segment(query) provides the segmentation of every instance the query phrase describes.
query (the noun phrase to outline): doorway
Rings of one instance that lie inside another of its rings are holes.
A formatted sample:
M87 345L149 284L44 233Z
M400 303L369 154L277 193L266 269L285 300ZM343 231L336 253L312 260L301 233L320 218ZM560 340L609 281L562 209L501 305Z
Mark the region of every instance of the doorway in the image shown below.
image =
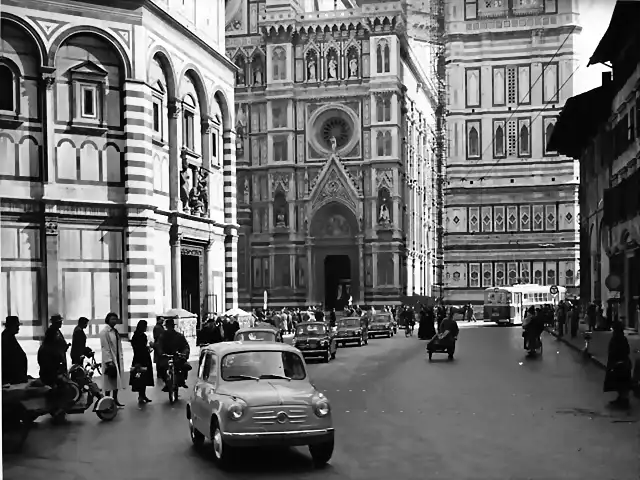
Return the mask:
M351 293L351 263L349 255L329 255L324 259L325 293L325 308L330 309L334 308L337 310L341 310L348 304Z
M182 308L198 316L198 323L200 320L201 313L200 304L201 295L200 288L200 267L201 257L183 254L181 257L181 286Z

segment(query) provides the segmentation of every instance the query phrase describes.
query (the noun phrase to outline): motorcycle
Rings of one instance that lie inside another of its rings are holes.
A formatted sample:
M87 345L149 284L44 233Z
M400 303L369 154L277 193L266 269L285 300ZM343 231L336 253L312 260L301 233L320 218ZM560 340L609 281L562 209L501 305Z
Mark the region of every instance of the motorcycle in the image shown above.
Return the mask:
M112 397L104 395L100 387L93 381L93 377L96 372L101 375L100 367L96 362L93 352L85 356L81 356L79 364L72 365L68 372L61 380L58 386L48 391L45 395L22 400L22 405L26 421L32 422L39 417L49 414L56 420L63 420L67 414L78 414L83 413L92 406L95 413L101 421L112 421L117 415L118 410L115 401Z
M527 356L534 356L542 353L543 349L543 345L540 336L532 335L528 334L527 332L523 332L524 342L524 347L527 352Z

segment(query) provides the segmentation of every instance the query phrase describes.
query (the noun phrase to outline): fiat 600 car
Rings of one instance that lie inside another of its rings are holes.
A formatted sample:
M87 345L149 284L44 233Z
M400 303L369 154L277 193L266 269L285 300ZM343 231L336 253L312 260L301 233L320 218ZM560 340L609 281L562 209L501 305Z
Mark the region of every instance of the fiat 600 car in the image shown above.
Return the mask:
M234 336L234 341L260 341L279 342L283 342L282 336L278 330L273 327L249 327L247 328L243 328L237 331Z
M391 313L382 313L373 315L369 328L368 334L371 339L377 336L385 336L389 338L394 335L393 326L393 319Z
M347 343L356 343L360 346L368 344L368 339L366 322L357 317L346 317L338 320L336 342L343 345Z
M328 325L323 322L305 322L297 325L293 342L293 345L300 350L305 358L310 357L321 357L325 363L330 361L328 360L336 358L337 344L332 332Z
M186 412L193 444L200 448L208 438L213 444L214 460L221 466L227 466L237 450L243 447L280 446L308 446L315 467L322 467L330 460L334 447L334 431L329 400L310 383L303 358L298 350L287 344L271 342L223 342L202 347L197 380Z

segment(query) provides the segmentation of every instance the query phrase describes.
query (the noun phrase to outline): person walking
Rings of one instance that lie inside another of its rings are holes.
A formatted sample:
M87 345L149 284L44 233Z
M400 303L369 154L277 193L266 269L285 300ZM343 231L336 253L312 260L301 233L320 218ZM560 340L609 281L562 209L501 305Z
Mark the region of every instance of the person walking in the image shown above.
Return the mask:
M609 403L612 405L623 408L629 408L629 391L631 387L631 373L632 365L630 357L630 347L627 339L624 333L624 328L621 322L615 322L613 325L613 332L609 343L608 352L607 368L603 388L604 392L610 392L614 391L618 393L618 397Z
M133 391L138 393L138 404L144 404L152 401L146 395L146 387L154 387L154 380L152 360L150 352L151 348L148 343L148 338L146 334L148 323L144 320L140 320L131 339L131 344L133 351L133 357L129 383Z
M15 384L26 383L28 380L28 359L26 354L16 338L21 324L18 316L6 316L5 328L1 335L2 359L2 384Z
M118 322L118 317L116 313L110 312L105 319L105 326L100 333L100 339L102 354L103 388L108 397L113 391L113 398L117 406L121 408L125 406L118 401L118 391L124 388L122 380L122 376L124 372L123 365L124 365L122 343L119 333L115 327Z
M573 305L569 311L570 321L570 330L571 338L576 338L579 328L579 308L577 305ZM591 304L587 310L587 314L590 322L592 318L595 318L595 308L592 309L593 304Z
M74 329L72 337L72 341L70 355L72 364L80 365L81 363L82 356L89 356L93 351L86 345L87 341L85 330L89 323L89 319L85 317L80 317L77 325Z
M49 338L53 348L57 349L59 355L63 362L61 367L64 369L64 373L68 371L67 358L66 353L70 346L66 341L61 331L63 320L62 316L58 314L55 314L50 317L50 325L45 333L45 337L47 336L47 332L51 332Z

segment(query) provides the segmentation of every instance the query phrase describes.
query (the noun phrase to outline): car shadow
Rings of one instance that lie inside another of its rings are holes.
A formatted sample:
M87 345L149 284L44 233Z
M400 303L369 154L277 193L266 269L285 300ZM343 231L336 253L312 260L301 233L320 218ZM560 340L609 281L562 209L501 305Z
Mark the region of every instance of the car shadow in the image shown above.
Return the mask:
M270 448L244 448L238 451L231 465L225 468L225 474L250 474L258 476L273 476L274 474L286 476L307 473L315 470L310 456L306 447L289 448L283 447L274 447ZM210 442L203 447L197 450L190 446L191 454L212 465L212 468L218 468L215 464L214 456ZM325 472L331 469L330 463L321 471ZM252 461L245 461L248 457Z

